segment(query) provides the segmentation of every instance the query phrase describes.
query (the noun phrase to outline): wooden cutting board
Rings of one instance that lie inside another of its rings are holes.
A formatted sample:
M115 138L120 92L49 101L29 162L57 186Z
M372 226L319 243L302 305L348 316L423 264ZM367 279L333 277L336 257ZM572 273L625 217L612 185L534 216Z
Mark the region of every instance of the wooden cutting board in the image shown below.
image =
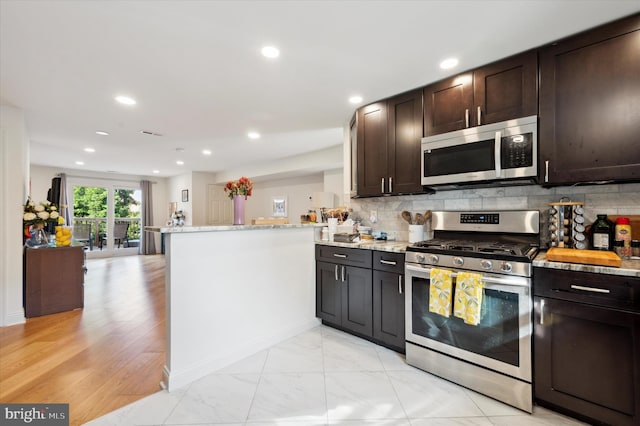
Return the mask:
M568 248L563 248L551 247L546 254L546 260L573 263L607 266L616 267L620 267L622 262L621 258L613 252L609 251L591 250L580 250Z
M252 219L252 225L263 225L282 224L288 224L289 222L288 218L260 218L256 219Z

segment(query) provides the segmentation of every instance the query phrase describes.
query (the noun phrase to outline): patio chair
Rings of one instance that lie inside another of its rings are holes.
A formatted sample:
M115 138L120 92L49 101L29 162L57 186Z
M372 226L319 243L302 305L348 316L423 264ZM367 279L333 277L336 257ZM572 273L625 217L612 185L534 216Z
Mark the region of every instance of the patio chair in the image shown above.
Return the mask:
M88 243L90 251L93 250L93 240L92 225L88 223L78 223L73 226L73 237L75 241L83 243L84 246L88 245L85 243Z
M117 241L117 248L120 248L121 245L126 246L128 239L127 233L128 231L129 223L123 222L125 223L115 223L114 226L114 237L113 235L114 245ZM103 234L100 241L100 247L101 251L104 243L106 243L108 236L107 234Z

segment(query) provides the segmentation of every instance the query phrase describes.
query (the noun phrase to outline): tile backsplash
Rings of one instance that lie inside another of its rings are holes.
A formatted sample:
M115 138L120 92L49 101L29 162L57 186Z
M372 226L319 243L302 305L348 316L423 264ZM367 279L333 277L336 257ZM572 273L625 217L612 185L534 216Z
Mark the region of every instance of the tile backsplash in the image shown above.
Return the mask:
M413 214L430 210L503 210L536 209L541 211L541 245L546 248L546 244L549 203L559 201L563 197L567 197L570 201L583 202L585 210L585 224L594 223L597 214L620 215L640 215L640 183L627 183L545 188L536 185L440 191L430 195L418 195L349 199L348 206L352 208L354 221L360 219L363 225L372 226L373 231L385 231L399 240L408 240L408 224L401 218L401 211L406 210ZM376 211L378 220L374 225L369 220L371 211ZM640 229L632 230L634 239L640 237ZM424 235L428 235L428 228Z

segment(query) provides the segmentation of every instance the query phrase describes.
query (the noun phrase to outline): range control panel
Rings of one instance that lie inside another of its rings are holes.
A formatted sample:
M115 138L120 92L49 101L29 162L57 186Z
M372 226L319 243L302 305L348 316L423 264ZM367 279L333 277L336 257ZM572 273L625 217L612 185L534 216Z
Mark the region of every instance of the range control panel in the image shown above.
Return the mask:
M499 213L464 213L460 215L460 224L499 224Z

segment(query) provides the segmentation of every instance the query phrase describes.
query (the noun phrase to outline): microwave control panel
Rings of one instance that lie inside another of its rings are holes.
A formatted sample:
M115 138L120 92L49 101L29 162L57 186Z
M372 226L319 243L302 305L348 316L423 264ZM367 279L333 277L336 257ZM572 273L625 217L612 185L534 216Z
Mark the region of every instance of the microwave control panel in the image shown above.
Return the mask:
M506 169L511 168L528 167L533 165L533 137L532 133L527 133L525 134L514 135L502 137L501 148L501 167Z

